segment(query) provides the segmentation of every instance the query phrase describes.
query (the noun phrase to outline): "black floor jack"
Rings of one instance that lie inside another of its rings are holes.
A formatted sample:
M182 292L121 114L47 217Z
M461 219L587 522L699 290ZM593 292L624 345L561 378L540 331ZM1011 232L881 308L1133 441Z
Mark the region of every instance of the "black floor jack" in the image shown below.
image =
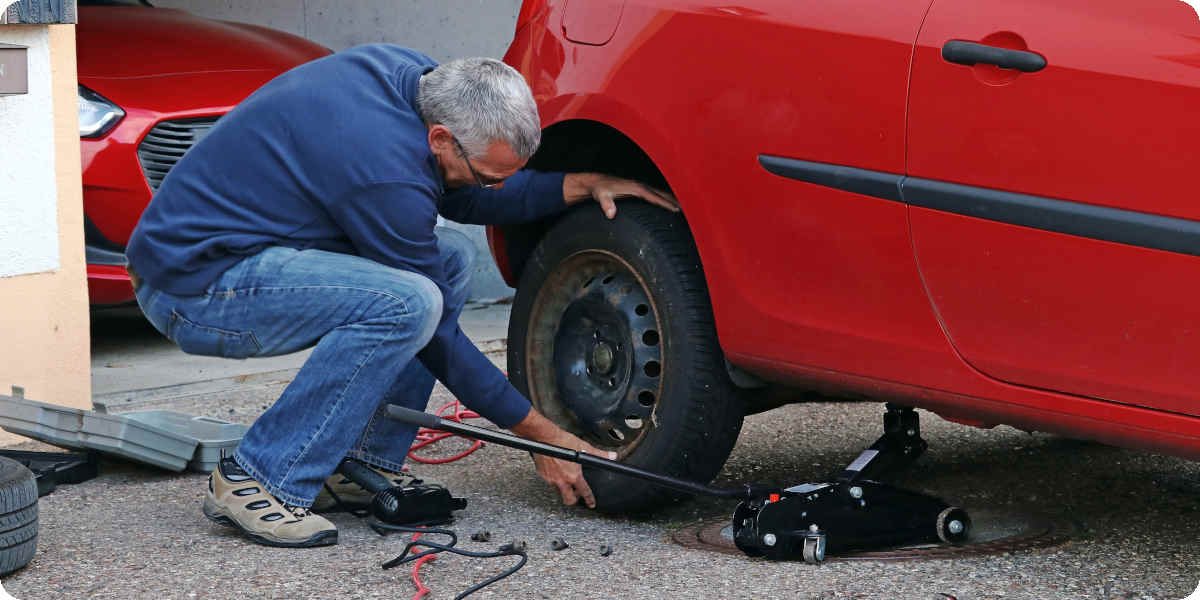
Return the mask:
M519 438L514 435L442 419L434 415L391 405L387 416L406 423L439 430L642 479L661 486L693 494L741 500L733 514L732 533L735 545L748 556L761 556L774 560L802 560L808 563L820 563L829 555L926 543L965 543L971 524L966 512L932 496L889 486L878 479L909 466L928 446L920 436L918 414L911 408L888 404L884 418L884 435L830 481L802 484L782 489L766 485L746 484L731 488L717 488L648 471L622 463L560 447ZM377 518L390 521L397 506L393 500L376 505Z

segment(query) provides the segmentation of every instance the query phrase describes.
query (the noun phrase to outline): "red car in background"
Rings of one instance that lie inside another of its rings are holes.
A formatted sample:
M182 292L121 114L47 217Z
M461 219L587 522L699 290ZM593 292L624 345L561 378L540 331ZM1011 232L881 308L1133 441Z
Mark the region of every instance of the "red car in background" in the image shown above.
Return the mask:
M733 4L673 0L525 0L507 59L531 84L546 129L532 168L613 173L668 188L680 199L682 217L630 202L610 224L593 205L543 223L489 230L494 257L516 293L509 333L508 367L511 379L546 415L595 444L619 450L621 460L679 477L708 481L719 471L735 442L744 415L774 406L763 385L782 385L925 408L953 421L984 427L1005 424L1200 459L1200 211L1195 178L1200 146L1200 19L1180 0L1053 0L990 2L971 0L750 0ZM617 510L652 507L667 495L647 484L597 473L589 476L601 507Z
M290 68L331 53L327 48L289 34L257 26L203 19L179 10L82 0L76 28L86 252L89 296L92 306L118 305L135 301L125 268L124 246L158 184L179 158L211 128L218 118L267 81Z

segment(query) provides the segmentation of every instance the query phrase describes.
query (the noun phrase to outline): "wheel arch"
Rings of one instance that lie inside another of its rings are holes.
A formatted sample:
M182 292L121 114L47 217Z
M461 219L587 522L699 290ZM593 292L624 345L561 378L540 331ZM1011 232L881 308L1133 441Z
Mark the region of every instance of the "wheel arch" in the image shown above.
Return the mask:
M574 118L555 122L544 129L540 148L527 164L527 168L542 171L583 172L598 172L639 181L675 193L669 177L643 146L618 128L601 121L581 118ZM504 279L511 286L516 287L527 259L546 232L561 215L537 222L517 225L487 227L490 249Z

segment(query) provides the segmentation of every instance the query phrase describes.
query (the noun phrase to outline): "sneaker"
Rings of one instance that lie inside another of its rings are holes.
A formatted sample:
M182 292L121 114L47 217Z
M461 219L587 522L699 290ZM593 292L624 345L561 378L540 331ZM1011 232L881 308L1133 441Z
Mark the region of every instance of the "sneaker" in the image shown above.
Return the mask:
M352 512L369 509L375 495L340 473L336 472L330 476L314 501L312 509L315 512L335 512L344 510ZM393 486L403 487L422 483L423 480L405 473L398 473L367 465L371 469L390 481Z
M203 511L206 517L216 523L235 527L252 540L263 545L283 547L310 547L337 544L337 528L323 517L311 513L310 509L293 506L282 502L270 494L231 458L222 458L209 479L208 491L203 504Z

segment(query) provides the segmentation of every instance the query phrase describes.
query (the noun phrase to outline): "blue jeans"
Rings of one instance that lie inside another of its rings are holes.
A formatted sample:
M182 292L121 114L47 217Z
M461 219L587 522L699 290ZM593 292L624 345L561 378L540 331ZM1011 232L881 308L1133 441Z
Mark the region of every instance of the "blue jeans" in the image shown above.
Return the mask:
M233 457L255 479L280 500L301 507L310 506L326 480L346 455L385 469L400 470L417 430L383 416L388 402L424 411L435 379L414 356L427 344L442 317L457 319L466 296L475 250L473 243L459 231L438 228L438 244L452 296L445 298L437 286L424 275L388 267L358 256L321 251L271 247L232 266L200 296L178 297L142 284L136 290L137 301L153 326L188 353L239 358L285 354L316 346L311 355L278 400L254 422Z

